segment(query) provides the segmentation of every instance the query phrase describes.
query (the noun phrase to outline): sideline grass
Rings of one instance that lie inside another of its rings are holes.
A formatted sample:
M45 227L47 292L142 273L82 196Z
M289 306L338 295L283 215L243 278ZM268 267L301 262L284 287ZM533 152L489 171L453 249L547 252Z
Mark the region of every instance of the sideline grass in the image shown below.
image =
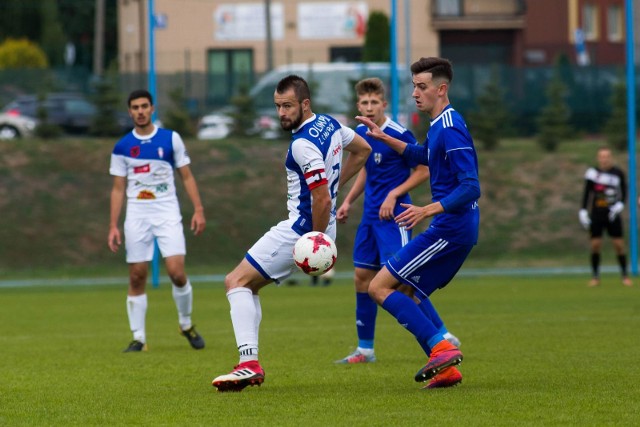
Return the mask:
M376 344L377 364L352 366L334 365L333 361L346 355L355 345L354 296L349 281L338 281L328 287L266 287L262 295L261 361L266 371L266 384L237 393L216 393L209 383L214 376L227 372L237 361L228 305L221 284L195 283L194 321L207 341L205 350L194 352L177 332L175 310L168 285L149 292L148 337L150 352L142 354L121 354L130 339L125 311L124 287L104 286L0 289L2 333L0 337L0 425L103 425L107 424L324 426L331 425L536 425L637 425L640 408L640 369L636 360L640 350L640 304L638 288L623 288L616 275L607 275L600 288L587 289L585 277L462 277L433 297L450 330L461 338L465 359L461 367L464 376L463 385L450 389L422 391L412 376L426 362L415 342L386 312L379 310Z

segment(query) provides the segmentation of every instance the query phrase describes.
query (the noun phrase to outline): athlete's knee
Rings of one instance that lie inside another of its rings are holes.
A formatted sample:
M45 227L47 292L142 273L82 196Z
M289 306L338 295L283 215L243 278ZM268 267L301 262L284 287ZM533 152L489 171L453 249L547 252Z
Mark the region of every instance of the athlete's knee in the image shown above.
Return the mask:
M178 287L182 287L186 285L187 281L187 277L185 272L183 271L179 271L177 272L168 272L168 275L172 283Z

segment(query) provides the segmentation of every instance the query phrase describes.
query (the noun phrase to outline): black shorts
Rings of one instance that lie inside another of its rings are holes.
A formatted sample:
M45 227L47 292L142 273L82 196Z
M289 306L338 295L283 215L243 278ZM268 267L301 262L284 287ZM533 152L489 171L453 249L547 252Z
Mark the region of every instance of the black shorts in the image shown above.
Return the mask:
M594 210L592 213L590 230L592 239L602 237L604 230L606 230L608 235L613 238L619 238L623 237L623 229L621 216L619 215L611 222L609 221L608 214L608 210Z

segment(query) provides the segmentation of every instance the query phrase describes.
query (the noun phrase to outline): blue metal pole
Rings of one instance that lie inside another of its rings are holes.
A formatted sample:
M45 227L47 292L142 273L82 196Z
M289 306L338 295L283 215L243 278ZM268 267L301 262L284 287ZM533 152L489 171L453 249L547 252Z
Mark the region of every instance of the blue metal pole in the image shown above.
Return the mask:
M634 25L633 0L626 0L626 75L627 97L627 112L628 154L629 186L630 227L630 249L631 271L634 276L638 274L638 241L637 218L637 209L638 207L636 185L637 176L636 165L636 120L635 77L634 42Z
M148 90L154 100L155 110L151 119L155 121L157 114L156 78L155 63L155 40L154 36L155 26L154 0L148 0L148 32L149 36L148 59ZM154 253L152 261L152 286L155 288L159 287L159 266L160 252L156 239L154 242Z
M391 0L391 12L390 35L390 73L391 95L391 107L392 119L396 121L398 120L398 102L399 98L398 89L397 55L397 45L396 38L397 24L397 0Z
M633 0L626 0L626 75L627 97L627 118L628 150L629 190L630 222L630 249L631 271L634 276L638 274L638 243L637 220L637 193L636 182L637 178L636 165L636 127L635 74L633 16Z

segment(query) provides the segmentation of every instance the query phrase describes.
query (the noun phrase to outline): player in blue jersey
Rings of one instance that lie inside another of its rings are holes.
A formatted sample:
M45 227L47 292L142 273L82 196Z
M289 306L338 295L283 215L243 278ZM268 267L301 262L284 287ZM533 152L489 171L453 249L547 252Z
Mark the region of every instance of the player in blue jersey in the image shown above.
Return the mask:
M191 229L196 236L203 232L206 222L196 181L189 167L190 159L180 135L173 131L156 127L151 121L154 110L152 97L147 90L135 90L128 97L128 111L134 123L134 129L117 142L111 155L110 174L114 176L111 194L110 221L108 239L108 246L115 253L120 246L122 239L118 224L125 197L127 201L124 229L126 260L129 265L129 287L126 307L133 339L124 352L146 351L147 347L145 321L148 302L145 290L148 273L148 262L153 259L154 237L165 260L167 271L172 283L172 293L177 309L180 332L196 350L203 348L205 343L191 322L193 294L191 284L185 272L185 261L186 247L179 204L175 189L174 168L180 173L185 190L193 205L194 211L191 221Z
M428 357L428 363L414 376L417 382L429 381L425 388L449 387L461 383L462 375L455 366L462 361L462 354L457 347L443 337L443 323L429 298L434 291L447 285L454 277L478 239L479 216L478 199L480 195L477 157L473 142L462 116L451 107L448 97L448 89L453 77L452 64L444 58L422 58L411 66L412 80L414 88L412 95L418 109L432 117L424 146L408 144L385 133L369 118L360 115L356 118L369 128L368 134L388 145L404 157L429 166L432 203L422 206L401 203L405 210L394 218L400 226L411 229L424 219L434 217L428 229L413 239L392 257L374 278L369 286L369 295L413 334ZM421 302L418 306L410 297L397 290L401 284L411 285Z
M361 221L355 236L353 255L353 261L355 269L354 278L356 297L356 327L358 338L358 345L356 351L335 362L345 364L375 362L376 358L374 352L374 341L377 305L368 294L369 283L387 260L411 239L411 231L397 225L393 218L404 210L399 203L412 203L408 192L427 180L429 176L428 167L405 159L385 144L366 134L367 127L361 123L355 130L372 146L372 152L337 212L337 220L341 223L347 222L352 204L364 193L364 207ZM416 144L416 140L411 132L385 115L386 103L384 83L378 78L369 78L359 81L355 86L358 111L377 125L382 131L395 138L410 144Z
M293 131L285 163L288 187L287 202L289 217L273 227L251 247L241 262L225 278L225 286L231 310L231 318L239 354L239 362L230 373L216 377L211 384L220 391L240 391L250 385L260 385L264 380L264 371L258 361L258 337L262 311L258 291L271 282L279 283L293 272L295 265L293 259L293 247L300 236L310 231L321 231L336 239L336 201L338 189L359 171L364 164L371 150L363 138L328 115L314 114L312 110L310 90L305 80L298 76L290 75L281 80L275 88L274 101L282 129ZM343 162L343 150L349 153Z

